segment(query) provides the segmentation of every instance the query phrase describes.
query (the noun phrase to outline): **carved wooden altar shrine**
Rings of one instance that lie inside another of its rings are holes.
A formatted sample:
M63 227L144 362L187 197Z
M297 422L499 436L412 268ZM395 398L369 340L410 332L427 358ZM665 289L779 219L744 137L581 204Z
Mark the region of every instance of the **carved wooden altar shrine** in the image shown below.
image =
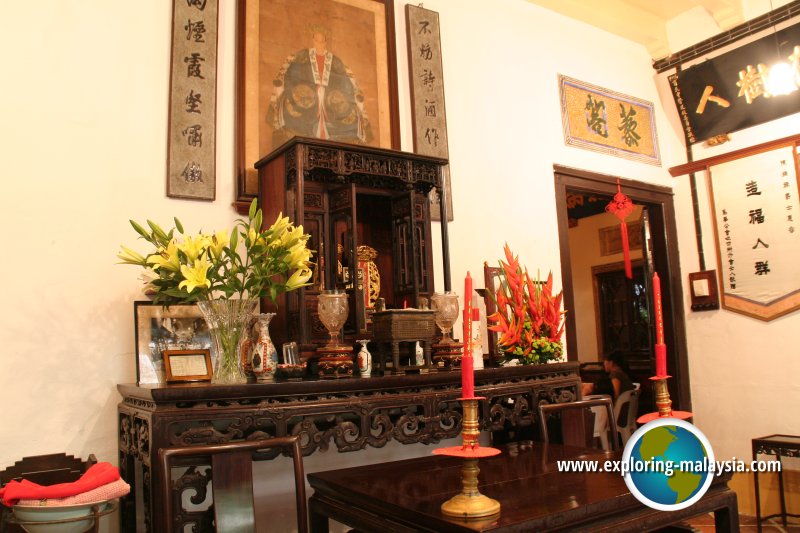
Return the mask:
M429 297L434 291L434 279L429 193L433 188L442 193L442 168L447 164L447 160L405 152L299 137L295 137L257 162L260 188L259 201L267 226L282 212L311 235L308 245L314 252L314 275L311 285L283 295L271 327L273 341L278 345L289 340L304 344L319 343L327 339L327 333L317 315L317 299L320 291L333 289L348 292L350 315L344 327L344 338L351 342L358 338L368 338L371 333L371 315L378 297L383 298L387 310L418 306L420 297ZM441 201L441 230L444 291L450 290L450 278L446 202Z
M391 440L406 444L418 443L431 444L458 436L461 430L461 411L458 399L461 395L461 375L456 372L436 372L422 375L405 375L331 381L327 380L218 386L207 384L151 385L122 384L117 387L123 399L118 408L119 465L122 476L132 487L131 494L121 502L121 531L155 531L161 528L163 503L156 497L162 476L157 459L159 449L171 446L197 445L274 436L301 435L304 455L327 450L333 445L338 452L358 451L370 447L381 447ZM569 362L547 365L494 368L477 371L475 376L476 394L487 398L480 405L480 419L483 430L498 431L536 426L536 407L539 403L568 402L577 399L580 382L577 363ZM209 479L190 469L181 481L202 491ZM195 521L197 517L186 516L186 522Z

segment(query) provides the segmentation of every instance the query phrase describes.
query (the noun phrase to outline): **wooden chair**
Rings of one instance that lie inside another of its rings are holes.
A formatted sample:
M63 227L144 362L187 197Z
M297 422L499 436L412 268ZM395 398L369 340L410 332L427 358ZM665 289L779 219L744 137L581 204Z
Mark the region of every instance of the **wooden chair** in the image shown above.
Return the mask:
M636 422L638 409L639 399L641 392L640 387L621 393L615 402L614 407L614 419L622 446L623 448L637 428Z
M266 439L197 446L163 448L159 450L159 460L164 474L161 485L161 492L165 508L164 517L164 531L173 532L173 515L181 501L181 491L174 491L170 472L173 467L197 464L198 459L210 460L215 529L221 533L254 533L256 529L252 466L254 452L278 448L291 450L294 468L298 532L308 533L308 519L304 472L299 435Z
M50 485L73 482L79 479L86 470L97 462L96 456L92 455L85 461L63 453L25 457L19 461L0 472L0 488L13 480L19 481L23 479L42 485ZM6 524L3 520L3 513L8 510L4 505L0 504L0 532L7 533L25 532L20 526L15 524ZM95 527L92 531L97 531L99 522L95 520Z
M486 317L488 317L497 311L497 307L495 301L495 294L499 284L499 279L502 271L500 267L489 267L488 262L484 262L483 268L484 272L484 289L482 289L482 297L483 295L486 311ZM497 349L498 333L487 329L487 334L489 366L499 366L501 357ZM477 292L481 293L481 289Z
M543 442L550 442L550 436L547 422L549 415L557 413L561 415L561 424L563 439L563 444L585 447L593 447L593 428L591 408L598 406L605 407L609 422L608 429L610 436L609 440L612 452L618 450L617 435L617 428L613 412L611 398L602 398L552 404L540 404L538 407L540 435Z

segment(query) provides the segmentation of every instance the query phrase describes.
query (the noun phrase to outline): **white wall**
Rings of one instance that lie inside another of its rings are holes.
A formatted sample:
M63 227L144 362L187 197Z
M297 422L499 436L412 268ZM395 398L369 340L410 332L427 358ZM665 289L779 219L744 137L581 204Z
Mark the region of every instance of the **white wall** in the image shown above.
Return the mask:
M60 452L117 463L116 383L135 381L133 314L133 300L142 299L137 269L115 264L119 244L137 245L129 220L150 218L168 225L176 215L190 228L229 226L233 218L233 52L234 10L226 1L220 19L221 40L218 97L217 201L208 203L166 199L165 194L171 16L171 1L151 0L130 4L100 0L70 1L46 0L42 2L5 3L0 21L0 49L4 51L0 112L3 118L0 211L6 242L0 263L3 286L0 310L0 469L25 456Z
M83 457L92 452L101 460L116 462L116 383L134 381L132 301L141 298L135 268L115 265L118 245L136 242L127 220L149 218L166 223L176 214L189 229L227 226L236 216L230 205L234 195L233 120L234 2L221 1L218 104L217 200L210 203L169 199L164 196L169 75L171 1L147 0L136 3L46 0L8 3L0 20L0 49L5 50L0 114L3 118L1 222L7 235L1 265L4 288L0 314L0 467L25 456L62 451ZM451 265L456 290L468 269L479 274L484 260L495 261L507 241L529 268L560 275L552 164L564 165L675 187L683 274L696 270L689 185L685 178L672 179L665 169L685 161L680 132L667 118L673 103L661 104L646 50L639 46L519 0L427 0L424 7L440 12L455 215L450 229ZM723 311L687 315L695 417L721 456L745 456L752 435L776 432L798 433L798 420L791 407L798 404L796 348L800 335L796 313L767 324ZM564 146L556 81L559 73L654 102L663 168ZM404 148L411 149L402 1L396 4ZM372 450L358 454L323 454L311 463L329 468L356 461L384 460L386 451ZM430 446L392 447L387 457L430 453ZM797 133L797 119L784 121L784 134Z

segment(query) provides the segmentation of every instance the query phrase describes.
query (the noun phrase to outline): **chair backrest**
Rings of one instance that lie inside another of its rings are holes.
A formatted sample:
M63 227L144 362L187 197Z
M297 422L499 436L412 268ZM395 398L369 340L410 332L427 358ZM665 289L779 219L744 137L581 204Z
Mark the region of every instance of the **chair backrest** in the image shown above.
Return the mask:
M617 428L610 397L551 404L540 404L538 407L540 434L543 442L550 442L550 436L547 422L549 414L560 413L564 444L570 444L584 447L587 445L586 434L583 423L587 412L593 407L600 406L605 408L608 416L611 448L614 452L618 449L617 440ZM593 431L589 431L587 435L592 435Z
M627 440L636 428L636 422L638 407L638 402L641 391L638 387L619 394L614 404L614 418L622 438L623 446Z
M221 444L197 446L163 448L159 450L159 460L163 471L161 491L165 508L164 519L164 531L173 531L173 517L176 507L181 505L181 490L175 491L171 473L172 466L185 466L198 463L198 459L210 462L216 531L227 533L252 533L256 531L252 468L253 454L257 451L279 448L291 450L294 468L298 531L302 533L308 533L308 519L304 471L299 436L292 436L246 441L239 441Z

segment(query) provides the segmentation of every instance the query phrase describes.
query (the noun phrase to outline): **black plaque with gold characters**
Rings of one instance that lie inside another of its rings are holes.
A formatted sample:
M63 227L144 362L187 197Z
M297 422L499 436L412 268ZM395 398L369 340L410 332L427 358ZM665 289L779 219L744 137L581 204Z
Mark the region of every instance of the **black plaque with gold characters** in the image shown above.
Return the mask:
M774 94L766 81L773 65L780 60L788 64L793 73L795 89L800 81L800 24L795 24L776 33L772 32L760 39L681 71L669 77L670 84L686 135L690 143L697 143L718 135L736 131L795 113L800 109L800 91L796 90L789 94Z

